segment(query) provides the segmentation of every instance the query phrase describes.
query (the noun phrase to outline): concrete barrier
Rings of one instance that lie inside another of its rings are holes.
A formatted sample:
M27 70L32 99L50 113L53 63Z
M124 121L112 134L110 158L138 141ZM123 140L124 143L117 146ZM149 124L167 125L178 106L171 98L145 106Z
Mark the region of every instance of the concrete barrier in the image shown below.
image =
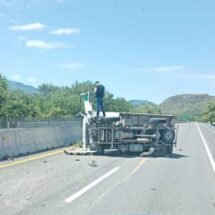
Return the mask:
M0 129L0 160L10 157L14 157L22 155L25 155L42 151L56 148L66 146L77 141L82 139L82 121L74 121L69 125L49 127L29 128L4 129Z

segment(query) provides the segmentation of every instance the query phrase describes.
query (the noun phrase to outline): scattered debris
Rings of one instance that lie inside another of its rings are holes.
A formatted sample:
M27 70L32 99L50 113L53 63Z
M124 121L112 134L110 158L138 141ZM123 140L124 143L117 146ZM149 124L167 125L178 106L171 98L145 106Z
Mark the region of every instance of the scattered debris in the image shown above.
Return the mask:
M64 152L65 154L70 155L91 155L96 153L96 151L93 151L85 148L81 148L77 149L76 147L76 149L70 148L69 149L65 149Z
M96 161L92 160L91 163L88 163L89 166L94 167L98 167L98 164L97 166Z
M30 201L32 198L32 196L30 196L30 197L26 199L26 201Z

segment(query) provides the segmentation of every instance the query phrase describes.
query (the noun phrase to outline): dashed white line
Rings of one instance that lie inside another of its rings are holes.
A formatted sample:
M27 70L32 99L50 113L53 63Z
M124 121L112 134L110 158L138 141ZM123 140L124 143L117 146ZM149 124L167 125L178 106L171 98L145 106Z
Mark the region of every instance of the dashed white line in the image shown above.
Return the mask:
M211 164L214 172L215 172L215 162L211 153L209 149L206 141L204 135L203 135L201 130L199 126L199 124L196 124L198 130L203 143L209 158Z
M77 192L73 194L73 195L64 200L66 203L70 203L72 202L88 191L101 182L113 174L121 168L119 167L115 167L115 168L105 174L88 185Z

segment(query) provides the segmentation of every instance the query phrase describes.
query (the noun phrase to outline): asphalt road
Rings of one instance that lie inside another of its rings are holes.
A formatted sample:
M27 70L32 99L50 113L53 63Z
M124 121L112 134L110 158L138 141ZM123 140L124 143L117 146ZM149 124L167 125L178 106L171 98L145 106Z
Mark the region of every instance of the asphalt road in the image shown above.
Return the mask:
M174 150L174 154L172 158L142 158L134 156L121 156L116 157L106 156L70 156L60 153L47 157L43 154L37 159L33 159L25 162L26 158L21 158L22 163L17 163L21 160L10 161L11 166L7 166L8 162L0 162L0 215L11 215L15 214L26 215L92 215L215 215L215 171L213 168L213 162L215 158L215 131L204 124L189 123L189 124L179 124L178 141L177 146Z

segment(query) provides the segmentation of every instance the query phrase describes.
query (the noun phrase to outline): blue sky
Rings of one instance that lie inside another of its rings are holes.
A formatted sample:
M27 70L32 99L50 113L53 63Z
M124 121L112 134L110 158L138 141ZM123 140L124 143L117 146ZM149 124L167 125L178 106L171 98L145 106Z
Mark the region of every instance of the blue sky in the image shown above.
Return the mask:
M206 93L215 96L215 0L191 0L187 1L181 0L172 1L168 0L63 0L0 0L0 73L4 74L8 79L35 86L45 83L51 83L58 86L71 85L75 80L82 81L89 80L94 81L98 80L105 85L107 89L117 97L123 97L127 99L143 99L159 103L168 97L178 94L189 93Z

